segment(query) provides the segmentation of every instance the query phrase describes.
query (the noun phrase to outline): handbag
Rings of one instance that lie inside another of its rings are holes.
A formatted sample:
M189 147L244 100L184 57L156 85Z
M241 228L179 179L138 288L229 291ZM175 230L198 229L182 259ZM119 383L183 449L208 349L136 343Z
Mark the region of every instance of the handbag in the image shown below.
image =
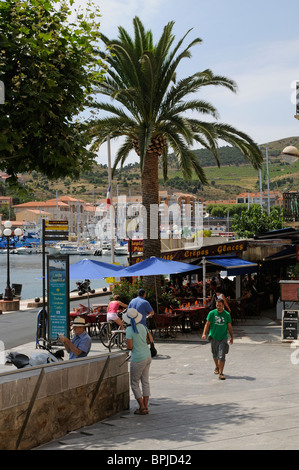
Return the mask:
M157 351L155 347L154 342L150 342L150 347L151 357L155 357L157 355Z
M147 336L150 346L151 357L155 357L157 354L157 350L156 350L154 342L150 340L149 333L148 331Z

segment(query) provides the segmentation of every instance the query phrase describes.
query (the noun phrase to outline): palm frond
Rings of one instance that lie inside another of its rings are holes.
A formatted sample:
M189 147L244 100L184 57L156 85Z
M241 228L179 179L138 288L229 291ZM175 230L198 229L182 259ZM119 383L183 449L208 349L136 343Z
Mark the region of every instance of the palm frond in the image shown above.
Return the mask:
M112 178L114 175L114 173L119 163L120 163L121 168L122 168L130 152L133 148L132 140L131 138L127 138L120 148L118 149L114 162L112 170Z

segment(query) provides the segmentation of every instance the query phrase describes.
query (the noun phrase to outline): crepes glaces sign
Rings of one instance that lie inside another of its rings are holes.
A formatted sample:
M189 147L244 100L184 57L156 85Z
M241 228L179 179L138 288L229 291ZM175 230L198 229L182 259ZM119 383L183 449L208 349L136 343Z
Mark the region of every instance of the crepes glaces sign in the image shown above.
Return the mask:
M69 259L68 255L48 255L47 260L47 273L48 287L47 291L48 295L48 337L50 341L56 340L60 334L69 337Z

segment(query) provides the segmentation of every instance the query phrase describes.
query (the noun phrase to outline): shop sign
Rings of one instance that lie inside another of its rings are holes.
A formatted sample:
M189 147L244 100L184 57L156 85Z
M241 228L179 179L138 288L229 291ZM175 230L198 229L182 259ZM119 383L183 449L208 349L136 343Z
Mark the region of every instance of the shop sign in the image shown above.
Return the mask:
M237 254L239 252L245 251L247 247L247 242L230 242L223 244L207 246L197 249L179 250L168 252L161 253L161 258L167 260L180 261L193 259L200 258L208 256L227 255ZM132 263L137 263L143 260L142 256L132 259ZM141 249L137 251L142 251Z

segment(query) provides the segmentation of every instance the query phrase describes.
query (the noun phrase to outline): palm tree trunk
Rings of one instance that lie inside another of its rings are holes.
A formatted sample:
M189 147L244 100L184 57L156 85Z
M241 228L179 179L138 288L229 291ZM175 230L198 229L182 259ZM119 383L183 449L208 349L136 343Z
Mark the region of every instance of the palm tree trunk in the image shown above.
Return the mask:
M147 152L145 158L141 181L142 191L142 201L145 212L143 220L144 231L143 248L143 259L146 259L152 256L161 257L160 227L159 206L159 193L158 170L158 154L155 152ZM157 288L158 296L161 291L161 281L160 276L145 276L143 280L144 289L153 289Z

